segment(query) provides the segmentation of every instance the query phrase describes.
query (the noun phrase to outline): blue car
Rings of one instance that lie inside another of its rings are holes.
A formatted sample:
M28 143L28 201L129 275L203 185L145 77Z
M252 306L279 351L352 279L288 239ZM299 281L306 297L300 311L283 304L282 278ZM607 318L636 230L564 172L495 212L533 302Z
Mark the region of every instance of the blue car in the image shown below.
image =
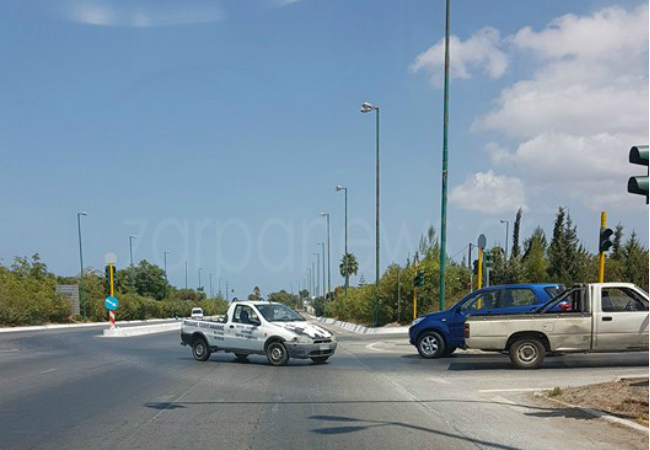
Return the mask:
M409 340L423 358L431 359L450 355L458 348L465 348L464 333L464 327L465 317L470 314L502 314L527 312L535 309L557 295L564 291L564 286L560 284L524 284L493 286L474 291L446 311L430 313L415 319L409 329Z

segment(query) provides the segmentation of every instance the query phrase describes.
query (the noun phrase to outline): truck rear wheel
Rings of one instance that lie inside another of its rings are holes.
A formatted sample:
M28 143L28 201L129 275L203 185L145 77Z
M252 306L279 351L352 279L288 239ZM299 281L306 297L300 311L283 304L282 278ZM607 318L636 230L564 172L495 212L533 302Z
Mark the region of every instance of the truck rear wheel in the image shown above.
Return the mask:
M281 366L286 364L289 359L289 355L287 350L285 346L280 342L273 342L267 346L266 354L268 361L275 366Z
M193 356L196 360L201 362L205 361L209 358L211 353L209 347L207 343L203 337L198 337L193 340L192 345L192 352Z
M422 357L428 359L434 359L439 358L445 354L445 349L446 347L445 342L441 335L436 332L430 331L422 334L417 341L417 350Z
M527 337L517 340L510 348L509 353L511 362L519 369L538 369L542 364L545 358L546 350L543 344L536 337Z

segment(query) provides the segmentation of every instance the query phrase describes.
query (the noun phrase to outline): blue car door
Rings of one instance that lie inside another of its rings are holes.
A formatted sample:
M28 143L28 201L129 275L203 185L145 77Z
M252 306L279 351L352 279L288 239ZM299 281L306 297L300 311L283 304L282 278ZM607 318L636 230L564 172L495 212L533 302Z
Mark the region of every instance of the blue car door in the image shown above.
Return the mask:
M448 326L450 331L452 344L456 346L461 345L464 341L464 327L465 317L470 314L493 314L499 307L499 289L488 289L475 292L471 295L458 307L454 311L449 317Z

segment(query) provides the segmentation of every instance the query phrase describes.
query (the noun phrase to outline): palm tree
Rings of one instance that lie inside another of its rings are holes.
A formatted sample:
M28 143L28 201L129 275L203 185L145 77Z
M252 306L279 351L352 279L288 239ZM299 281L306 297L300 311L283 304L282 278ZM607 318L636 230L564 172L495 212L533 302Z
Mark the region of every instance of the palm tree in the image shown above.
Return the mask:
M351 253L347 253L348 265L348 269L349 275L356 275L358 272L359 266L358 268L358 263L355 256ZM346 278L345 267L345 259L346 255L344 255L339 266L340 273L342 277Z

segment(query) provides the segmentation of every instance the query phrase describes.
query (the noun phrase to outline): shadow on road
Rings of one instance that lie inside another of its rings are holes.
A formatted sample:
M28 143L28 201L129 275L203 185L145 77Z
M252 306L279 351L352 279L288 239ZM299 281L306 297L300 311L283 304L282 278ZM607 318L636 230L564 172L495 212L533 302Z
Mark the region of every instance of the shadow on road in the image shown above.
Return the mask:
M464 435L456 434L403 422L391 421L370 420L341 416L315 415L308 418L313 420L348 423L353 423L356 425L349 425L312 429L313 433L324 435L332 435L352 433L376 428L390 426L419 431L431 434L469 442L477 446L485 446L491 448L506 450L522 450L520 448L479 439L472 438Z

